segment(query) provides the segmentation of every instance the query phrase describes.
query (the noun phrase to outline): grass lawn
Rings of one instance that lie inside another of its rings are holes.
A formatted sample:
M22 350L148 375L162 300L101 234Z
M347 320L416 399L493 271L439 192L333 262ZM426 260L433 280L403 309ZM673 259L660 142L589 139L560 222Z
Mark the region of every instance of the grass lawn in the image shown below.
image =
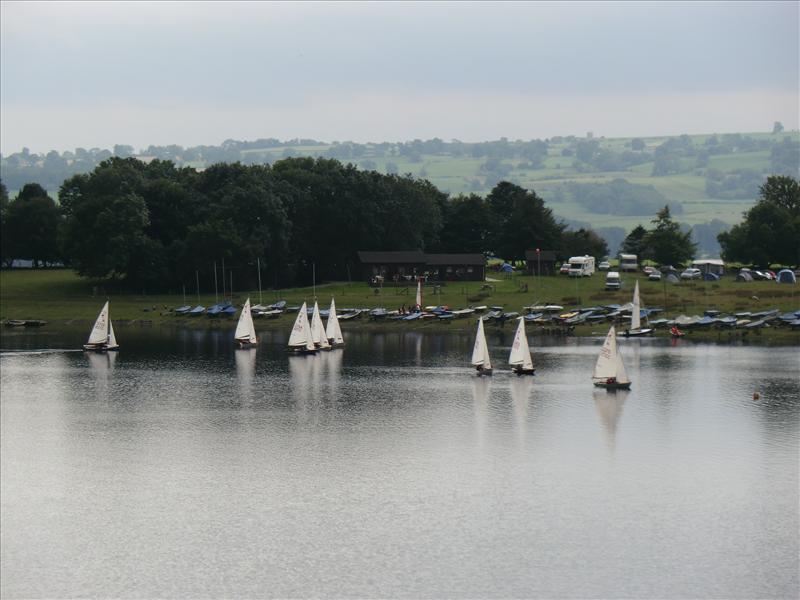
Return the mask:
M541 303L558 304L568 308L630 302L637 276L644 307L663 307L667 316L702 314L705 309L716 309L724 312L755 311L777 308L783 312L800 310L800 286L761 281L744 284L735 283L729 275L719 282L684 282L675 285L650 281L640 274L623 274L623 289L611 292L603 290L605 274L600 271L591 277L579 279L557 276L537 278L516 273L511 276L489 273L491 289L482 290L482 282L448 283L436 292L431 284L423 289L423 305L448 305L452 308L480 305L501 305L507 311L522 311L523 307ZM74 322L93 322L106 299L110 299L112 320L135 321L139 320L199 327L209 327L214 323L206 317L176 317L168 311L185 303L182 295L116 293L102 282L83 280L69 270L0 270L0 319L44 319L52 326ZM390 310L414 303L415 287L374 289L362 282L346 283L337 282L316 285L316 297L324 309L335 296L337 308L368 308L382 306ZM262 297L265 304L284 298L290 306L314 301L314 290L309 287L263 292ZM451 323L427 323L417 326L473 329L475 319L465 319ZM273 321L258 321L257 328L290 327L292 316L285 315ZM253 304L259 302L259 290L235 292L233 302L239 307L249 295ZM214 294L201 294L199 303L207 307L214 304ZM800 343L800 332L787 332L790 343ZM380 324L384 327L409 327L413 324L390 322ZM197 305L196 294L187 294L186 304ZM368 322L348 322L348 328Z

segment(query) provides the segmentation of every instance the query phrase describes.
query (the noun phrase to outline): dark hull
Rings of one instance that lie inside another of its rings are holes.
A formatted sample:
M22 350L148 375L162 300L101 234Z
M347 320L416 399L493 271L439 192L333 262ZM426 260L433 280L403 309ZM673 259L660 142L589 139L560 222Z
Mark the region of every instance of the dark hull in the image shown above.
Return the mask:
M512 369L512 372L518 376L527 375L534 375L535 373L535 369L530 369L514 368L516 369Z
M632 382L624 383L620 383L608 384L604 382L594 382L594 387L604 388L608 390L613 390L622 389L629 390Z

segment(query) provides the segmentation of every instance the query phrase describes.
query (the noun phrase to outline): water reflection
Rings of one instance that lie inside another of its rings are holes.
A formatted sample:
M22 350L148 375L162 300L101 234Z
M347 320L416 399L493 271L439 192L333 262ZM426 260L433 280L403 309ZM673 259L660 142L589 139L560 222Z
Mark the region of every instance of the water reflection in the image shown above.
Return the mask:
M249 403L253 403L253 381L255 375L257 348L239 348L235 350L235 359L237 378L239 385L239 393L242 399Z
M526 435L529 403L530 396L534 386L533 376L512 376L510 383L510 389L514 419L514 427L519 443L524 444Z
M593 394L597 413L605 431L606 444L609 450L613 455L616 445L616 435L619 422L625 401L630 392L627 390L608 390L594 389Z
M478 445L482 447L484 444L488 418L488 403L491 385L491 377L486 377L472 376L472 391L473 397L474 415L477 433Z

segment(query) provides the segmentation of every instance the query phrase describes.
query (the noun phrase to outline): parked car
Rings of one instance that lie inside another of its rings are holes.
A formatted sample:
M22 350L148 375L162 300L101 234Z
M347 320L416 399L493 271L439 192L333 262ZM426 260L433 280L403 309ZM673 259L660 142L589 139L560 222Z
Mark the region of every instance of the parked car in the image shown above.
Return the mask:
M648 275L648 280L653 281L660 281L662 278L661 272L655 269L653 269Z
M681 279L686 279L690 280L695 279L702 279L702 273L699 269L695 268L686 268L680 275Z
M560 268L560 274L569 274L570 264L568 263L563 263Z
M649 276L649 275L655 271L656 271L655 267L651 266L645 266L643 269L643 273L644 273Z
M607 261L601 261L603 262L599 263L598 268L599 270L608 271L610 268L610 263Z

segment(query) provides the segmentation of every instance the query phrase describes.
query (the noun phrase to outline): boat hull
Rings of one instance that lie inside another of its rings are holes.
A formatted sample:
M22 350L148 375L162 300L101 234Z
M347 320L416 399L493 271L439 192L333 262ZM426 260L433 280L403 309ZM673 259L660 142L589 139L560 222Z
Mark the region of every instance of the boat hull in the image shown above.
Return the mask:
M630 389L631 382L625 383L611 383L611 384L604 382L594 382L594 386L599 388L603 388L609 390L626 389L624 390Z
M83 346L84 351L98 352L99 353L111 351L119 351L119 345L112 346L104 345L95 345L87 344Z
M492 376L493 370L494 369L484 369L483 367L479 366L475 368L478 376Z
M238 340L236 340L236 342L237 348L244 349L250 348L254 348L258 346L258 341L254 342L249 342Z
M532 369L526 369L519 367L517 368L512 369L512 372L518 376L527 375L534 375L535 373L535 369L531 368Z
M312 355L318 353L316 348L312 350L308 349L305 347L296 348L290 347L286 351L291 355Z
M644 336L652 334L653 329L642 329L638 330L627 330L623 333L625 337L637 337Z

